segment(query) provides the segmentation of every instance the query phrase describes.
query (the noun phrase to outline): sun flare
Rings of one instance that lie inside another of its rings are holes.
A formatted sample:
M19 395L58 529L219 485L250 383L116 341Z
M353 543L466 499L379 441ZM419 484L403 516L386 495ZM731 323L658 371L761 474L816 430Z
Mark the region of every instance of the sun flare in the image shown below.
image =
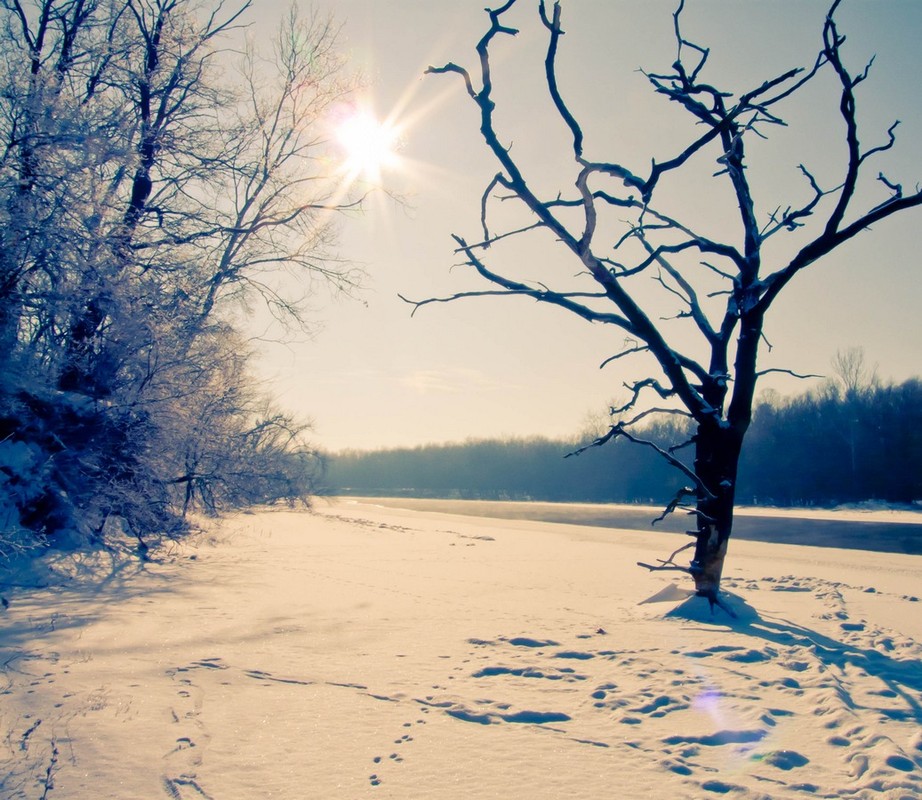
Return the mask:
M355 177L361 176L372 181L379 181L383 171L394 167L398 159L399 134L395 127L385 121L380 120L367 110L355 109L344 115L337 124L335 133L336 139L343 152L345 160L344 165L346 170Z

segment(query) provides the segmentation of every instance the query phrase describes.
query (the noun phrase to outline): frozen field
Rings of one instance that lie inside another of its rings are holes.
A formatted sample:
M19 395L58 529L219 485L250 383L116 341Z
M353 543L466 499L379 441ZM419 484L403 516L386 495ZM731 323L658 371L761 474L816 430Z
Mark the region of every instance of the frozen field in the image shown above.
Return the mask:
M72 579L44 588L3 588L9 607L0 613L0 721L3 731L2 798L342 799L553 798L846 798L908 800L922 796L922 557L747 541L731 542L725 585L741 619L710 615L703 601L686 599L682 576L648 573L634 564L667 555L674 539L665 535L525 520L480 518L343 500L312 512L266 511L229 518L142 565L89 556L77 563L61 559L53 567ZM40 572L18 580L50 580Z

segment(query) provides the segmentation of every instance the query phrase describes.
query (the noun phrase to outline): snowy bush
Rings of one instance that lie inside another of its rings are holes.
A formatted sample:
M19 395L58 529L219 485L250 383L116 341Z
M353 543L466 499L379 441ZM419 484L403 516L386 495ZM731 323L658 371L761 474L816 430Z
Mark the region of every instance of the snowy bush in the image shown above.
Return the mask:
M256 303L268 308L283 327L301 325L302 300L286 297L281 272L342 289L355 284L357 273L327 252L334 237L330 213L357 205L329 175L319 131L327 111L351 89L335 47L336 28L328 18L291 14L280 24L270 60L226 37L239 35L239 15L216 4L212 15L184 3L43 3L0 5L0 140L0 302L0 519L5 543L27 534L35 542L61 546L106 539L111 530L137 537L177 532L189 510L301 496L311 491L310 450L302 440L303 426L270 409L246 368L250 356L236 327Z

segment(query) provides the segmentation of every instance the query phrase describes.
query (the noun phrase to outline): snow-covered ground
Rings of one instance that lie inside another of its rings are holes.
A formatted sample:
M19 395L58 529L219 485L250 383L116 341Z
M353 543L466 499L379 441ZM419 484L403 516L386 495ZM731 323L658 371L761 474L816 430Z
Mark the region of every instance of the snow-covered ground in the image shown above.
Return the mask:
M84 563L58 561L74 578L42 589L2 588L10 607L0 611L0 723L3 733L0 797L6 798L355 799L523 798L860 798L918 800L922 791L922 557L742 541L732 542L724 584L741 619L710 615L703 600L686 598L682 575L645 572L634 563L666 556L685 540L639 532L518 520L482 519L343 501L308 512L271 511L237 515L162 553L146 565L87 556Z

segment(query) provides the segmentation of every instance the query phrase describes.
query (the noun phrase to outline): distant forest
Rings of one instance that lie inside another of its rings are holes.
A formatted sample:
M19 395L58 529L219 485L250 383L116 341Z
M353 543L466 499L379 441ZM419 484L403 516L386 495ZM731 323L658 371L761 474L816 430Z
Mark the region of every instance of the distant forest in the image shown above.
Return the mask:
M769 392L756 407L741 464L737 500L741 504L789 506L828 506L874 500L903 505L922 500L922 380L912 379L902 383L843 388L833 382L791 399ZM330 456L326 483L331 493L361 495L588 502L666 503L685 479L650 449L620 439L570 458L563 457L599 433L587 430L570 441L541 438L482 440L373 451L348 451ZM657 423L646 428L647 438L666 448L687 438L687 432L674 422Z

